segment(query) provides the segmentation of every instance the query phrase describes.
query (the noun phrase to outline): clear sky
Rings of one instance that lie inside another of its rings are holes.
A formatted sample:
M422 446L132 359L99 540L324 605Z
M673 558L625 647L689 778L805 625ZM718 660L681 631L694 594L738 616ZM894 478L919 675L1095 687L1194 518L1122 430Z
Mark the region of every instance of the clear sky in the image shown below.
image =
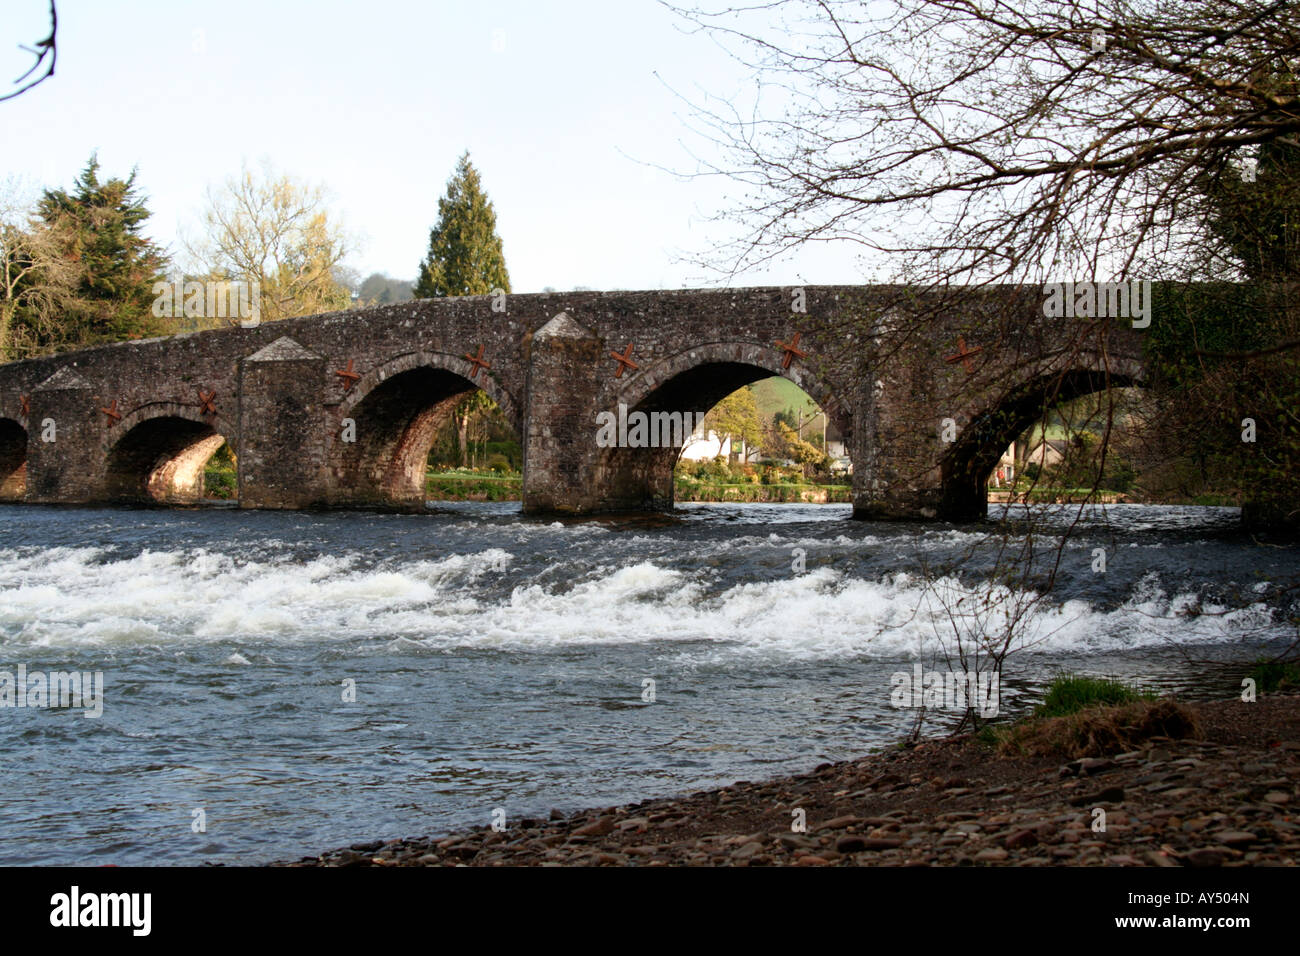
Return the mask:
M0 107L0 179L14 175L28 188L69 185L94 149L106 174L125 175L134 165L153 214L149 234L175 251L181 230L193 230L207 188L267 158L277 169L325 186L361 248L348 262L364 276L378 270L413 279L436 215L436 203L461 151L468 149L494 205L515 292L553 288L640 289L712 285L724 281L682 258L703 253L729 234L707 220L739 186L716 178L684 180L654 166L689 172L704 145L688 128L689 107L676 95L742 97L753 82L708 36L687 33L677 16L652 0L220 0L59 0L58 71L53 79ZM731 284L853 283L863 278L852 250L819 245L764 271L747 273ZM32 61L15 47L44 36L47 0L6 0L0 35L0 85L7 87Z

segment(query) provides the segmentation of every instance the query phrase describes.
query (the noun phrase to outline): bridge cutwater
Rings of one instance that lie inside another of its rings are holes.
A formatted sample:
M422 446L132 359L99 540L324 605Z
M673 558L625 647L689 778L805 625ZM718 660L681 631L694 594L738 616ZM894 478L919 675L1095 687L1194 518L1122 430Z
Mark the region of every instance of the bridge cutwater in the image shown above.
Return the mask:
M423 508L426 458L438 427L461 395L480 387L497 403L522 440L524 512L569 514L669 509L680 437L663 447L603 447L597 439L600 412L704 413L734 389L774 374L792 380L818 402L845 436L852 461L854 516L879 519L969 519L985 515L987 479L1000 453L1052 403L1108 387L1139 384L1143 377L1141 334L1126 320L1047 318L1040 290L1002 286L917 290L896 285L708 290L510 294L503 304L491 296L433 299L88 348L0 366L0 499L38 503L191 503L201 498L204 464L225 439L238 457L238 505L248 509L295 509L365 507Z

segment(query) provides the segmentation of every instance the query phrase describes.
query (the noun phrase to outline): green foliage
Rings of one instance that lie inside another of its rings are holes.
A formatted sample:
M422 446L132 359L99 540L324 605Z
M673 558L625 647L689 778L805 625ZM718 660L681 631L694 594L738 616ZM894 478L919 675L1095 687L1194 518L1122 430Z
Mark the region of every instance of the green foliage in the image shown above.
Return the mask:
M1155 699L1155 695L1137 691L1118 681L1081 676L1064 675L1056 678L1048 685L1043 702L1033 712L1033 718L1050 718L1073 714L1090 707L1101 706L1114 706Z
M1158 282L1153 284L1153 320L1144 337L1145 357L1153 384L1172 389L1186 388L1201 382L1207 373L1229 364L1212 353L1237 353L1257 349L1271 342L1276 334L1267 303L1259 286L1223 282L1189 283Z
M761 428L753 391L747 386L728 395L711 410L706 417L703 427L706 433L710 430L731 439L731 454L733 458L739 455L741 442L750 447L758 442L761 435Z
M212 456L205 465L204 479L205 497L212 499L230 500L237 496L237 482L235 458L228 444L223 444Z
M706 502L723 501L779 503L820 502L851 503L851 485L806 482L800 469L768 465L760 469L748 464L729 464L721 456L709 461L679 461L675 473L675 494L678 501Z
M852 488L846 485L800 484L797 478L779 480L768 485L750 481L730 482L718 482L696 479L679 473L675 481L675 499L682 502L727 502L794 503L809 502L852 503Z
M426 477L426 493L428 498L434 500L462 500L499 501L520 500L522 496L522 476L515 472L484 474L459 469L448 471L430 471Z
M826 456L820 449L800 437L794 429L783 421L777 424L777 430L783 442L785 455L801 465L813 465L822 463Z
M483 449L488 458L489 463L498 458L504 458L507 462L511 471L522 471L522 446L511 433L510 437L500 440L488 440L483 445ZM502 419L503 427L509 432L509 425Z
M1300 422L1294 411L1300 404L1300 350L1295 344L1300 327L1300 317L1284 286L1248 282L1241 285L1203 284L1157 287L1155 317L1146 349L1154 383L1164 403L1159 427L1152 435L1171 471L1193 472L1208 479L1200 485L1187 483L1195 493L1231 491L1240 496L1247 521L1280 529L1300 527Z
M134 171L126 180L115 178L100 182L98 157L92 155L70 193L61 189L46 190L37 205L38 216L54 230L63 258L78 263L80 275L71 300L63 310L60 344L83 345L161 334L166 330L161 320L152 315L153 284L163 281L167 260L161 249L142 234L150 213L136 188Z
M496 217L492 204L482 189L479 175L465 152L448 184L446 195L439 200L439 218L431 232L428 252L422 264L413 290L415 298L425 298L491 294L496 288L509 293L510 286L500 237L496 233Z
M1228 259L1253 280L1273 281L1300 277L1300 148L1277 139L1261 143L1257 149L1255 178L1249 179L1232 166L1225 166L1203 172L1196 183L1207 200L1207 225L1211 234L1218 240ZM1294 95L1294 84L1282 94Z
M1241 498L1247 523L1300 533L1300 422L1294 411L1300 404L1300 316L1293 285L1300 276L1300 150L1279 140L1260 147L1257 181L1245 182L1237 169L1229 167L1204 170L1196 180L1206 202L1200 212L1209 245L1200 264L1205 273L1245 275L1247 282L1159 283L1155 287L1153 323L1147 331L1146 352L1151 379L1165 403L1159 435L1168 472L1195 493L1233 492Z
M1102 487L1125 495L1133 489L1137 476L1137 471L1129 460L1113 453L1108 456L1100 483Z

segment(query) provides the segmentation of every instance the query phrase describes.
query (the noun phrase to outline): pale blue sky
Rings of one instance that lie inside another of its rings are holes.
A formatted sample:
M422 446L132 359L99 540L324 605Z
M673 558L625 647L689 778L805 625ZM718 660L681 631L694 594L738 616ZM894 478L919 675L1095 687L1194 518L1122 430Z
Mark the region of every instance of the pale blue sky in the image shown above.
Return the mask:
M737 186L715 178L684 181L645 164L692 170L690 150L704 149L685 124L689 109L672 92L744 98L753 81L706 36L685 33L675 15L652 0L556 0L552 2L345 0L132 0L61 0L57 76L0 108L4 147L0 178L16 174L28 186L69 185L94 148L109 174L125 174L134 165L154 215L149 233L173 249L180 229L192 229L207 187L266 157L279 169L328 187L336 209L363 244L349 262L364 275L376 270L411 279L426 247L439 196L460 152L468 148L494 203L514 288L676 288L721 282L679 256L704 251L729 235L705 220ZM862 282L852 249L819 246L769 269L744 275L736 285ZM43 36L46 0L5 0L5 24L0 30L0 83L7 86L31 61L14 46Z

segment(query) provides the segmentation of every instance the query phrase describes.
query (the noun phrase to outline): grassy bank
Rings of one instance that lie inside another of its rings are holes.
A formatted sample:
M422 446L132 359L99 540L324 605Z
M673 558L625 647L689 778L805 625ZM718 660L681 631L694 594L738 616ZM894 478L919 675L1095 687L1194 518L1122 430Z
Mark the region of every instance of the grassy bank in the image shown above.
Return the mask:
M426 496L432 500L511 501L520 500L522 496L522 475L518 472L495 472L466 469L455 469L428 473L426 480Z
M766 484L747 482L728 483L702 481L680 475L675 482L675 498L680 502L823 503L851 503L851 486L785 482ZM425 492L432 500L474 500L497 501L521 500L522 476L520 472L493 472L469 469L456 469L428 473Z
M679 502L743 502L766 503L852 503L851 486L783 483L779 484L729 483L725 484L705 483L679 478L675 481L675 499Z

